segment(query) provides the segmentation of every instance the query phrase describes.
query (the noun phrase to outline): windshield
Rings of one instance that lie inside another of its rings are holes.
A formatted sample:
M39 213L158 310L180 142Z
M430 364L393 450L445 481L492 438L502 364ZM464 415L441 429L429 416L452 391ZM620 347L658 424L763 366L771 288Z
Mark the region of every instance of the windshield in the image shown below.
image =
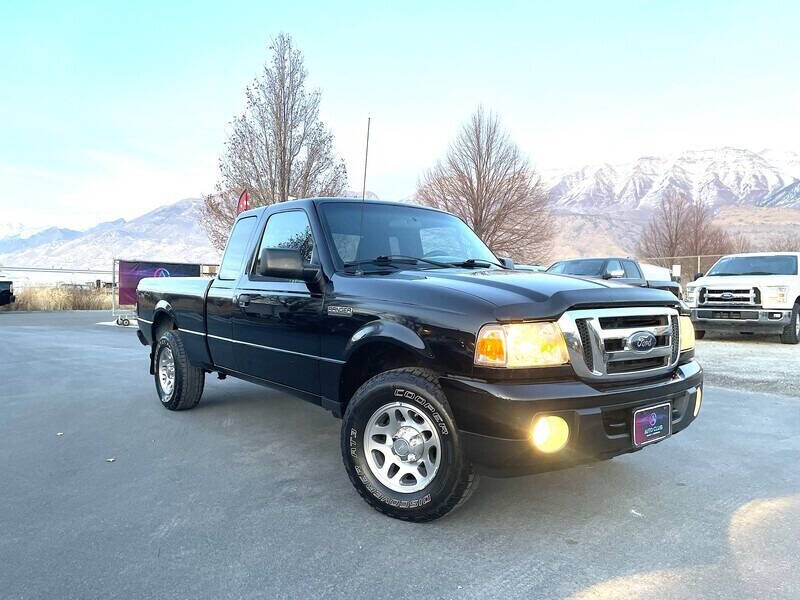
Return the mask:
M735 256L722 258L708 271L707 276L765 275L798 275L798 262L796 256L788 255L772 255L770 256Z
M372 260L382 256L386 257L397 256L423 258L442 263L460 263L471 259L498 264L498 259L463 221L449 214L417 207L355 202L327 202L320 205L322 216L330 235L339 269L346 263ZM420 262L418 268L430 268L436 264Z
M579 260L557 263L549 268L547 272L552 272L570 275L577 275L593 277L601 277L604 273L605 259L588 259L584 260Z

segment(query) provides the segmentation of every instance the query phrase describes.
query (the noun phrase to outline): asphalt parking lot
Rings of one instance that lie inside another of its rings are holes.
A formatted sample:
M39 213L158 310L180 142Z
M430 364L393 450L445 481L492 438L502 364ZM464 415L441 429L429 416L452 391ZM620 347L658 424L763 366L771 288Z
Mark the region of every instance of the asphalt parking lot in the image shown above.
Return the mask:
M685 432L641 452L596 465L517 479L483 479L471 501L448 517L425 526L390 520L368 507L351 487L341 462L338 440L339 422L322 409L269 390L241 382L208 377L204 399L195 410L174 414L160 407L147 368L147 351L136 340L134 330L95 325L111 319L108 313L0 313L0 597L5 598L254 598L258 597L529 598L800 598L800 391L800 348L751 339L717 338L700 341L697 352L709 375L700 419Z

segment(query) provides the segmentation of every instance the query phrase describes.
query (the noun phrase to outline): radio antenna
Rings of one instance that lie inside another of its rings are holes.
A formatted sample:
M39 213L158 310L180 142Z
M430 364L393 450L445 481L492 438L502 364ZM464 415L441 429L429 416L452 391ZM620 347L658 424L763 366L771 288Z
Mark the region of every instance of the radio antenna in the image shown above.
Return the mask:
M365 154L364 171L362 191L362 202L365 198L366 184L367 169L368 159L369 143L370 127L371 117L368 117L367 131L366 136L366 145Z

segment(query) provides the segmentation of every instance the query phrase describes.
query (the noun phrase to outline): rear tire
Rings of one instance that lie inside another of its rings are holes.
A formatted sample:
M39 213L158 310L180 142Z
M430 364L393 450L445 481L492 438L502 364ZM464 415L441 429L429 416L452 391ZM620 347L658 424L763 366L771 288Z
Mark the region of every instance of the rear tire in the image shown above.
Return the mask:
M702 339L705 337L706 333L706 331L702 330L696 330L695 333L695 338L698 339Z
M449 405L434 372L419 368L400 368L377 375L362 385L350 400L343 418L341 437L341 449L344 463L352 484L367 503L377 510L391 517L416 522L430 521L443 516L467 500L477 486L478 478L471 463L464 456L456 426ZM368 458L366 446L374 447Z
M800 341L800 304L795 304L793 308L791 321L784 329L781 335L781 342L785 344L798 344Z
M157 342L154 357L154 374L156 389L163 406L170 410L185 410L193 408L198 404L203 392L205 374L202 369L192 366L189 362L181 339L175 330L168 330L163 332Z

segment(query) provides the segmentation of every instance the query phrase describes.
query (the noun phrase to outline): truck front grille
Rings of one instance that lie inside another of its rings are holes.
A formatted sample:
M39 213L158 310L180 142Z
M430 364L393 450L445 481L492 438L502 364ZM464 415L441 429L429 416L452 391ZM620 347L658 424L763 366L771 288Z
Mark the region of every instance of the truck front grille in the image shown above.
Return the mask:
M750 320L759 321L759 311L738 310L698 310L697 313L698 318L707 319L736 320Z
M558 322L564 334L573 367L580 377L601 380L628 379L657 376L672 369L678 361L680 345L678 311L672 308L661 307L605 309L567 311ZM653 343L644 349L634 343L643 338Z
M698 296L698 305L740 305L755 306L760 305L760 293L758 288L700 288Z
M680 328L679 317L671 318L672 333L671 338L671 362L676 363L679 357L680 343Z
M578 319L576 322L583 350L583 356L585 364L590 371L593 370L594 365L593 356L589 334L589 327L586 319Z

